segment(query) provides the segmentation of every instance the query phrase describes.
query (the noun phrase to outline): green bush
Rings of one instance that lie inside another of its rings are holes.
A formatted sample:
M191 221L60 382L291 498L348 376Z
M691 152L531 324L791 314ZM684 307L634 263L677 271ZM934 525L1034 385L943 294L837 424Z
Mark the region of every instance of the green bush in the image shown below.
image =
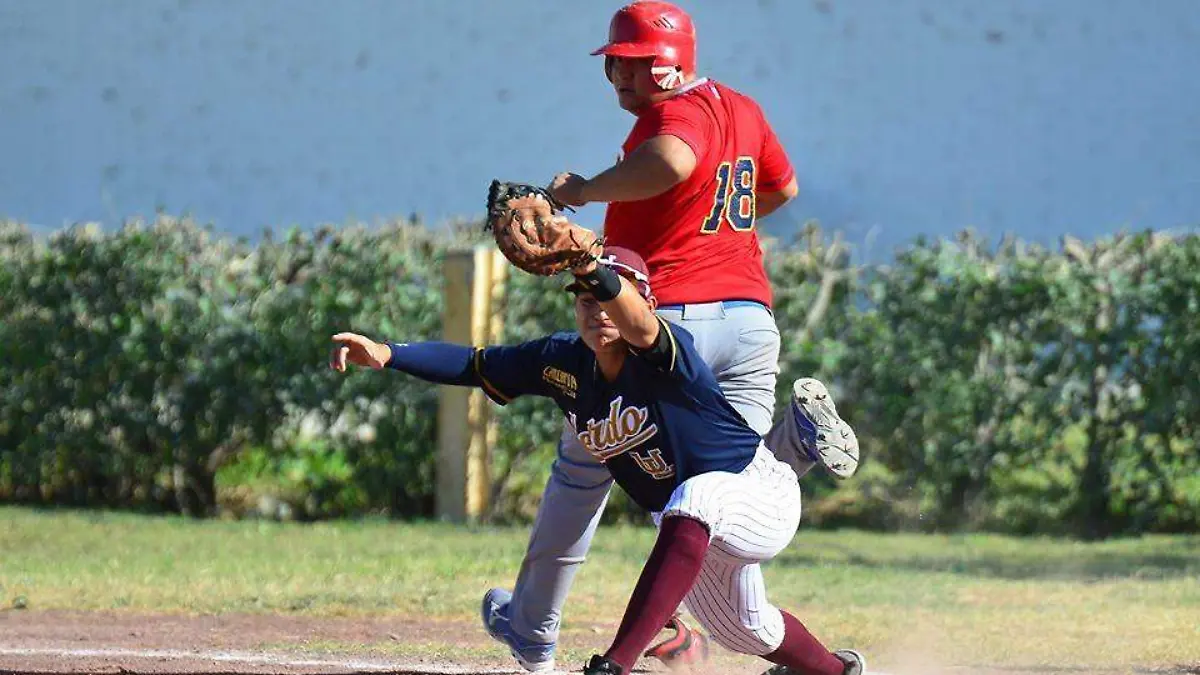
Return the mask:
M441 263L448 248L485 241L471 224L435 231L406 222L265 234L257 243L220 237L195 223L163 216L150 223L132 222L111 233L83 224L36 241L20 223L0 222L0 378L0 501L166 510L191 514L311 519L368 514L421 518L433 514L437 389L396 373L332 373L326 366L331 334L342 329L404 340L441 339ZM884 266L854 267L846 246L809 225L795 244L768 243L767 260L783 342L778 402L782 411L792 379L809 374L826 380L863 444L863 466L856 478L840 483L818 469L805 478L807 525L895 529L986 530L1099 537L1150 531L1189 531L1200 525L1200 330L1200 238L1137 233L1086 243L1067 238L1058 251L1007 240L994 247L969 232L949 241L916 241ZM526 521L535 513L563 420L550 401L527 399L499 409L491 520ZM571 326L570 301L558 280L513 273L506 296L504 342L517 342ZM606 519L644 522L644 517L617 489Z

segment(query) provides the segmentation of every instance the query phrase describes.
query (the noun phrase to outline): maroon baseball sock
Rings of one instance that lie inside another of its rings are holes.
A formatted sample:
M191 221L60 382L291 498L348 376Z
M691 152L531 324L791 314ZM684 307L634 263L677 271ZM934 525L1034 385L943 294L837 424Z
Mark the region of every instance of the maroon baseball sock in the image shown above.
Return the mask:
M709 543L709 532L704 524L692 518L672 516L664 518L655 544L631 597L614 641L604 656L619 664L625 673L629 673L635 663L676 610L698 577Z
M798 619L786 611L781 611L783 617L785 630L783 642L777 650L763 657L773 663L785 665L805 675L843 675L845 664L835 656L814 637Z

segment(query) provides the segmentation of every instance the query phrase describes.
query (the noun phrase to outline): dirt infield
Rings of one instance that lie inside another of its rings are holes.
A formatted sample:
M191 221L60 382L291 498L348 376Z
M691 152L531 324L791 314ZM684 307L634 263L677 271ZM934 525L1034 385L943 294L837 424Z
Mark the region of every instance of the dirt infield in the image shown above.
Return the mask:
M119 612L60 612L0 611L0 673L27 674L166 674L345 675L356 673L411 675L494 675L524 673L474 623L405 618L341 618L248 614L208 615L147 615ZM1085 668L1043 668L1028 670L979 666L961 666L950 668L903 668L903 675L1112 675L1123 673L1166 675L1200 675L1200 668L1093 669ZM703 669L703 675L748 675L761 673L764 668L757 660L721 654ZM571 629L574 636L611 633L612 625ZM578 673L580 662L560 663L560 667ZM666 671L643 662L637 671Z
M22 673L313 673L391 672L396 673L514 673L511 661L475 626L426 620L396 619L326 618L268 615L221 615L213 616L139 615L116 612L9 612L0 612L0 671ZM450 660L445 655L457 649L464 655ZM432 652L435 656L421 656L420 651Z

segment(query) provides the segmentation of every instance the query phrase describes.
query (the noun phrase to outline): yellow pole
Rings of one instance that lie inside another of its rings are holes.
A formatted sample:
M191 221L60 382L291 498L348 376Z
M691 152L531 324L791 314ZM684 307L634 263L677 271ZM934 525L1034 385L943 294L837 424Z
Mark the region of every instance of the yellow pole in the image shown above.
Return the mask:
M465 520L466 514L465 494L466 486L466 451L469 444L469 429L466 423L469 412L469 388L443 385L439 387L438 428L435 505L438 518L458 522ZM473 255L468 251L451 251L446 254L443 267L444 289L443 340L463 344L472 344L471 317L471 304Z
M490 472L490 449L496 442L497 432L492 413L492 404L480 390L461 387L442 386L439 393L437 480L437 514L439 518L459 522L477 519L487 514L491 487ZM507 265L499 251L490 246L478 246L471 250L454 251L447 254L445 262L444 340L483 347L500 341L503 329L502 311Z

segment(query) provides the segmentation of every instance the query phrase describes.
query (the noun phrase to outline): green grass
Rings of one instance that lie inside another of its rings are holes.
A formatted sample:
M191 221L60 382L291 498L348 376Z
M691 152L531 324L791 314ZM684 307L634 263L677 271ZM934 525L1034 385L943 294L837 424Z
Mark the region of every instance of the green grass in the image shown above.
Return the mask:
M1045 539L1017 539L993 536L940 536L802 531L790 547L765 569L771 600L799 615L826 644L864 646L882 663L948 663L965 665L1115 667L1200 663L1200 537L1148 537L1091 544ZM162 612L273 612L315 615L423 615L474 622L479 594L492 585L511 585L529 533L526 528L474 528L372 521L310 524L204 521L121 514L0 508L0 608L22 595L31 609L114 609ZM573 589L565 623L616 622L652 542L653 532L643 528L603 528Z

